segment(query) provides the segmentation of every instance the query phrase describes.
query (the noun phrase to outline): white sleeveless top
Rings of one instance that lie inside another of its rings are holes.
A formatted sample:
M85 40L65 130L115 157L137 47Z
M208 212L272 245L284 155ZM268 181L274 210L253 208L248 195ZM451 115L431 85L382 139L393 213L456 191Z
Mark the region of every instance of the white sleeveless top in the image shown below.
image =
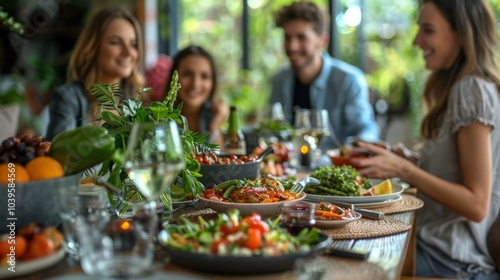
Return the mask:
M445 180L461 184L462 180L458 151L457 133L461 126L466 126L476 121L492 127L491 135L492 155L492 193L489 211L485 219L478 223L469 220L449 210L423 194L418 195L425 202L424 206L417 214L417 233L420 240L439 249L451 258L461 262L478 265L487 271L494 270L494 263L489 255L486 243L486 238L489 228L500 212L500 96L495 84L486 81L476 76L466 76L454 85L450 93L447 111L441 124L439 136L433 141L427 139L419 152L421 156L420 167L428 172Z

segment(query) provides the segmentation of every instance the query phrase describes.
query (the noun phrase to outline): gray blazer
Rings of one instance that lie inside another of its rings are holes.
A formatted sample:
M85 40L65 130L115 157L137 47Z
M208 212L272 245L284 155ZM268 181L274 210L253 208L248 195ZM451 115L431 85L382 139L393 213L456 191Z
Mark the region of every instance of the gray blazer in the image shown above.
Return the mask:
M87 118L90 108L90 102L87 96L83 82L79 81L75 81L55 88L49 104L50 114L50 119L46 134L44 138L46 140L51 140L59 133L82 126L87 125L88 121Z

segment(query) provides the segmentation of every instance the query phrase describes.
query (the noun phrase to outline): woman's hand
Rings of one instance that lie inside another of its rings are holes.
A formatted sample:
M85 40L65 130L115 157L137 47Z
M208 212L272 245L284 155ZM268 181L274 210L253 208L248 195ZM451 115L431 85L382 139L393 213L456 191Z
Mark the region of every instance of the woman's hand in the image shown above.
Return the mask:
M358 172L365 177L372 178L384 179L396 177L403 179L408 176L412 171L414 164L404 157L399 156L396 152L393 153L390 151L377 145L364 142L359 142L357 146L368 149L374 156L363 158L357 157L350 160L352 164L356 166Z
M420 158L420 155L417 153L409 149L402 143L398 143L394 145L393 145L391 149L391 151L399 156L404 158L412 162L412 163L417 164Z

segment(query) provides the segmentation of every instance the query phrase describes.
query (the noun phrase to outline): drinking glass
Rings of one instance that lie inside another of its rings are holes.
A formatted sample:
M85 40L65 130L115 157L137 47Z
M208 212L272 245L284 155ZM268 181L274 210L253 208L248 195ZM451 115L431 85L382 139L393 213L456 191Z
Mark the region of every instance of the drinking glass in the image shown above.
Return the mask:
M161 200L165 207L163 218L168 222L173 213L172 202L170 192L170 185L185 165L183 155L183 151L178 129L176 122L172 120L165 123L137 123L133 125L129 138L125 158L125 162L124 166L128 173L128 177L135 185L138 190L148 201L144 202L152 204L152 208L156 210L156 201Z
M77 229L76 220L79 216L88 218L87 221L89 225L95 225L101 223L106 223L109 219L109 215L107 207L108 201L107 193L105 188L93 185L80 185L76 193L68 188L61 189L61 193L62 205L64 206L64 210L60 213L64 235L64 243L67 254L74 259L79 260L80 258L80 243L77 234Z
M315 162L322 152L318 148L322 140L330 135L330 128L328 112L326 109L322 109L318 110L314 109L298 109L295 116L295 123L294 144L297 150L297 154L300 158L299 161L300 165L305 165L310 167L315 164Z
M156 217L154 204L146 203L134 208L132 216L127 219L115 219L110 222L96 224L91 221L96 220L91 215L83 216L77 216L76 220L78 237L80 241L81 268L88 275L101 279L135 279L139 276L143 276L153 272L154 242L154 238L156 234Z

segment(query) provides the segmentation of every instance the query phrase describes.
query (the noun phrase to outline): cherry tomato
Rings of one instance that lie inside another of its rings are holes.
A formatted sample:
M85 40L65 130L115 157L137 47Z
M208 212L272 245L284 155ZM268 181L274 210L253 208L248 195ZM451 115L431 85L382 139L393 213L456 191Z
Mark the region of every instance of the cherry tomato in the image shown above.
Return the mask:
M211 163L211 161L209 157L205 155L204 157L203 155L203 160L204 164L210 165Z
M234 160L238 158L236 155L230 155L229 158L230 160Z
M248 162L248 156L243 155L243 156L240 157L240 160L244 162Z
M195 159L196 160L201 164L204 164L203 157L201 156L196 156Z

